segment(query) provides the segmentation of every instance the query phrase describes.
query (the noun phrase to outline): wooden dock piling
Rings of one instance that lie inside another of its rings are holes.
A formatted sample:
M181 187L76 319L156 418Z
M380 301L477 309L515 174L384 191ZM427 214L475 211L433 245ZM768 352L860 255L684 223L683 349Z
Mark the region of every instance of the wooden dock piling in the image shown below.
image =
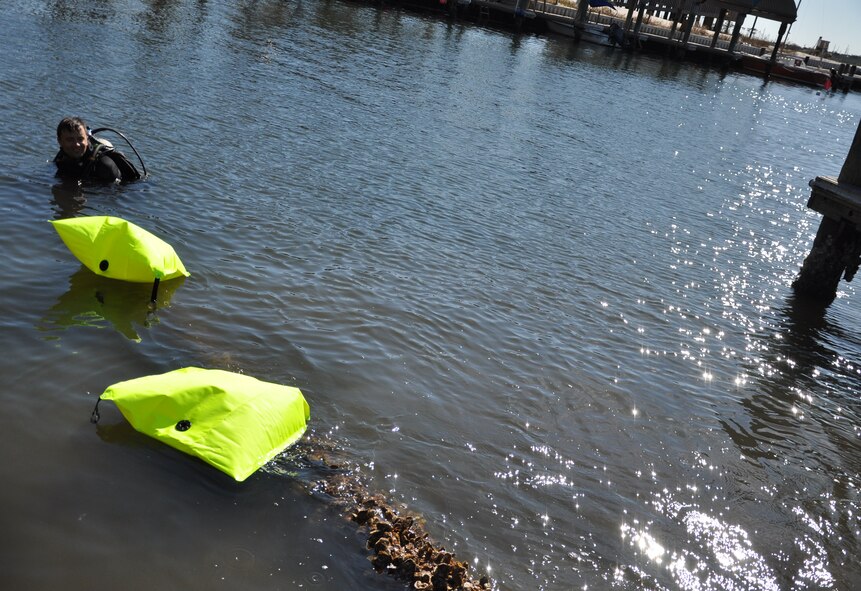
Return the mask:
M824 215L810 251L804 261L798 276L793 283L793 288L798 296L829 305L835 297L841 277L850 282L861 264L861 125L859 125L848 155L838 177L818 177L810 182L811 190L808 207Z

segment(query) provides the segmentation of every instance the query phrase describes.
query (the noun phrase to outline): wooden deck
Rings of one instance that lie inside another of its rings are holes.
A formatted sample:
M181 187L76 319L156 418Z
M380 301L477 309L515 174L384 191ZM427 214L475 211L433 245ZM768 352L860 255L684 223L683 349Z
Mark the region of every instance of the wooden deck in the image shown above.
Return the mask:
M811 195L808 201L808 208L818 212L829 218L853 224L857 229L861 230L861 188L853 185L841 185L835 177L828 177L822 176L810 181Z

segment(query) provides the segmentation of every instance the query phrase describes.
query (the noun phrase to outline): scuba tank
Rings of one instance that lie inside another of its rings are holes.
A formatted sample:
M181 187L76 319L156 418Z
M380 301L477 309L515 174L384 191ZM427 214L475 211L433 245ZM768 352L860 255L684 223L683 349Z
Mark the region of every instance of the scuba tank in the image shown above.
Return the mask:
M140 155L128 139L124 134L114 129L106 127L102 127L94 130L88 130L89 139L95 150L94 155L96 157L103 155L109 157L117 166L122 176L122 182L128 182L138 180L147 176L145 165ZM121 137L131 149L133 151L141 165L142 173L136 168L132 161L114 147L112 143L106 139L96 136L96 134L102 132L111 132Z

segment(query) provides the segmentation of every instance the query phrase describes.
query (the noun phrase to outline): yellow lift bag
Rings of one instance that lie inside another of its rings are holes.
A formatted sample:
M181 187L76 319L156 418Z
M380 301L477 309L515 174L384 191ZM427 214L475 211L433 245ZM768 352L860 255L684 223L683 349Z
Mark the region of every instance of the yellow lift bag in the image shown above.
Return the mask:
M85 266L98 275L131 282L146 283L189 275L173 248L161 239L132 223L120 218L108 216L91 216L85 217L57 220L51 222L68 248Z
M299 389L258 380L252 377L226 371L188 367L163 374L137 378L112 385L100 396L100 400L113 400L123 415L136 430L159 440L174 448L199 458L241 482L279 453L299 440L305 431L310 415L309 405ZM94 419L99 417L96 409Z

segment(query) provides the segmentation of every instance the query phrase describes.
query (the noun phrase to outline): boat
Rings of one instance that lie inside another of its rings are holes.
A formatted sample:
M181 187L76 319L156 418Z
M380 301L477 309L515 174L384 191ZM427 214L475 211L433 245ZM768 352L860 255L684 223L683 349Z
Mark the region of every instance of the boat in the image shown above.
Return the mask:
M580 39L592 43L609 47L622 46L626 43L623 29L615 22L609 25L605 25L597 23L587 22L580 27ZM572 38L575 38L576 30L573 20L563 20L547 18L546 21L549 32ZM640 43L646 40L645 36L641 34L639 36Z
M581 30L580 38L585 41L606 46L615 46L616 44L611 41L608 31L609 27L593 23L586 23ZM575 38L575 28L573 20L569 21L557 20L548 18L547 21L548 30L553 33L571 38Z
M770 70L769 76L812 86L823 88L830 77L829 72L819 68L807 67L801 63L797 65L786 63L780 60L776 60L769 69L770 60L746 54L739 56L739 65L744 70L759 74L764 74Z

